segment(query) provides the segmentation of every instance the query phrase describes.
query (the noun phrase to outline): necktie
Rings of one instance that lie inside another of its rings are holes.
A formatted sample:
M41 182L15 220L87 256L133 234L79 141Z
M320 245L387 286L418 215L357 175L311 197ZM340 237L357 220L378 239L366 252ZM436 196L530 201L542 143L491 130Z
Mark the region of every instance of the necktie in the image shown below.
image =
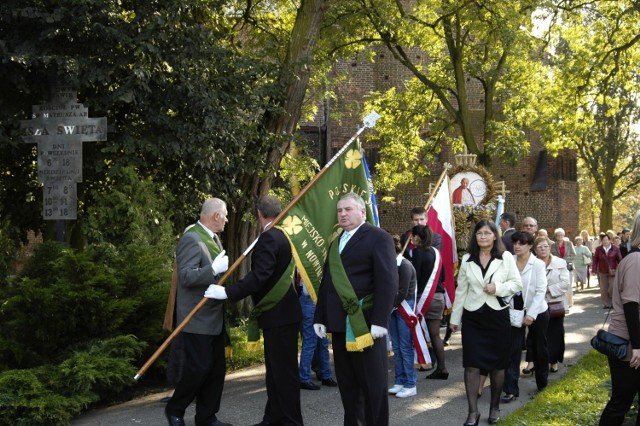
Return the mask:
M341 236L341 238L339 244L339 253L341 253L343 249L350 237L351 236L349 231L345 231Z
M214 232L213 237L213 238L216 243L220 249L221 251L222 249L222 244L218 236Z

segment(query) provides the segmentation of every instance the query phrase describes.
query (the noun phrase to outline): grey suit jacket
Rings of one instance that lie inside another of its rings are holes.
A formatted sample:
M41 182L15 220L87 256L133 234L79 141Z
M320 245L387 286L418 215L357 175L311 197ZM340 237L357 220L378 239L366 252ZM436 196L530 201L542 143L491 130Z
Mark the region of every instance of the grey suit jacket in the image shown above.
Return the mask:
M186 232L179 240L176 251L176 257L178 272L178 278L176 308L176 324L180 323L202 299L207 288L210 284L214 284L217 280L212 268L212 259L206 246L201 239L199 235L194 232ZM183 331L196 334L213 335L219 335L222 331L224 308L224 302L212 299L208 301L187 325Z

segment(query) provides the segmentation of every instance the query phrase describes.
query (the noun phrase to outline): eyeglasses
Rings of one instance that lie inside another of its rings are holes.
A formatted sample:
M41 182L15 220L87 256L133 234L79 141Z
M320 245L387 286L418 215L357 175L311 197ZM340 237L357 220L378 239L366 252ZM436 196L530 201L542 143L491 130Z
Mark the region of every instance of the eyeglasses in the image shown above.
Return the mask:
M548 245L540 245L536 247L536 250L540 249L545 250L550 248L550 246Z
M478 237L489 237L495 235L491 232L477 232L474 234Z

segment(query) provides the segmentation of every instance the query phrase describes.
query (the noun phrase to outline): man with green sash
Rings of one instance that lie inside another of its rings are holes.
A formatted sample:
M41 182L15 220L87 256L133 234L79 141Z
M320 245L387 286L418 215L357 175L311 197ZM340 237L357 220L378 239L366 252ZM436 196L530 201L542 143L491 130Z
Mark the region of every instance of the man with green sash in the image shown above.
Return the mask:
M276 197L266 196L259 200L257 206L258 219L262 228L267 230L260 235L252 253L251 270L243 279L226 287L212 284L204 296L216 299L228 299L234 302L251 295L254 303L254 308L250 317L249 332L250 343L257 340L260 334L252 333L254 320L263 331L266 375L267 402L262 421L258 425L303 425L300 398L300 385L298 371L298 337L302 316L300 304L294 285L294 266L290 243L282 230L277 227L269 228L270 223L281 213L281 203Z
M165 412L170 426L184 426L184 412L194 399L196 400L195 425L200 426L231 426L218 420L215 414L219 411L226 370L225 358L224 303L219 301L211 301L199 310L184 329L181 336L184 347L185 361L181 367L181 377L175 388L175 392L166 405ZM184 319L202 299L202 293L228 269L228 258L216 233L223 231L227 220L227 209L225 201L215 198L205 200L201 209L200 220L183 234L178 243L176 251L177 283L175 290L175 324L181 323Z
M337 204L337 216L339 224L343 231L330 245L319 290L314 323L316 334L321 338L331 331L336 375L344 409L344 425L387 426L389 421L388 394L388 363L386 338L390 316L398 289L398 272L393 238L386 232L366 222L365 201L356 193L347 193L341 197Z

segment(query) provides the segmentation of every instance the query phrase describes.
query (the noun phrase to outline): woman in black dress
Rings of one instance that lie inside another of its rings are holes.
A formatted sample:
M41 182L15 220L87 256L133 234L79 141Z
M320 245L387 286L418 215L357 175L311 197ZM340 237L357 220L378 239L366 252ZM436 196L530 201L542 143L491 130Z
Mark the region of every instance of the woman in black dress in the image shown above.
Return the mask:
M468 403L468 414L465 426L477 425L480 417L477 405L477 401L481 369L489 372L491 387L491 398L488 422L494 425L499 419L499 404L504 381L504 372L509 363L510 338L511 328L509 317L508 306L501 298L509 297L522 290L522 282L514 259L511 253L505 250L495 223L489 220L482 220L476 224L468 249L468 253L463 256L458 275L457 286L450 323L451 330L455 332L462 326L463 361L465 386Z

